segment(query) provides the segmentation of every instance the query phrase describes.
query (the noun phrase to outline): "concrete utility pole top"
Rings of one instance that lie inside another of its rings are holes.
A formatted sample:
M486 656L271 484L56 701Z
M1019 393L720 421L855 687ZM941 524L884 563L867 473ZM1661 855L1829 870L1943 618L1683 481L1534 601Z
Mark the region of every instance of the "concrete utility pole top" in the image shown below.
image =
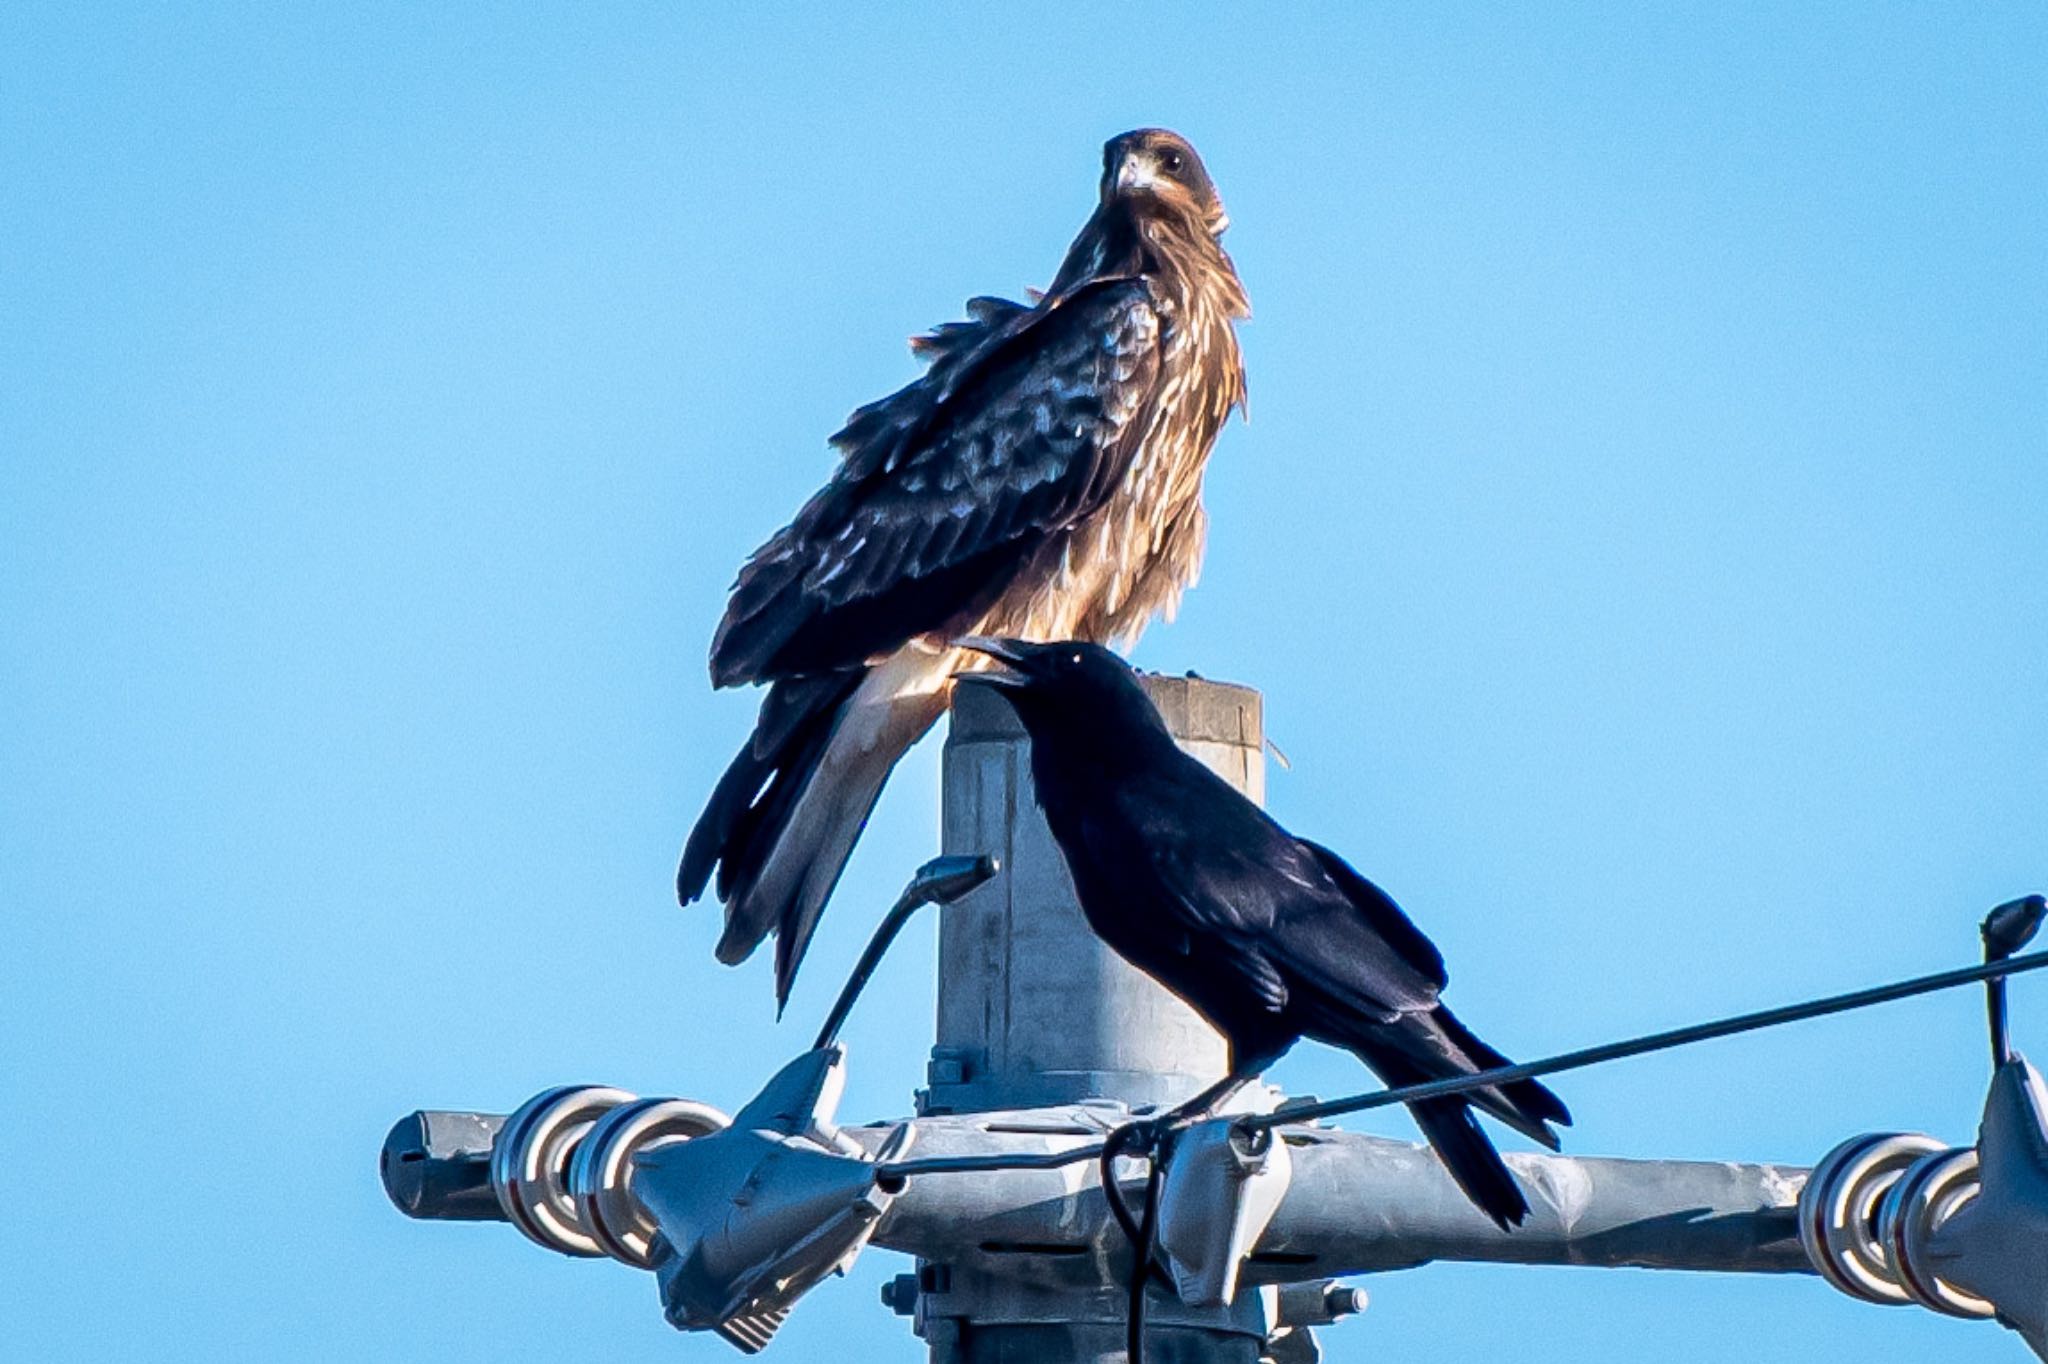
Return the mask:
M1095 937L1081 914L1066 866L1037 806L1025 733L1007 703L986 687L958 687L944 757L942 842L945 853L994 855L1003 874L945 911L940 934L937 1036L921 1113L961 1113L1111 1098L1135 1106L1181 1102L1224 1074L1224 1042L1191 1009L1123 961ZM1257 802L1264 799L1262 699L1254 689L1195 678L1146 675L1144 685L1180 745Z

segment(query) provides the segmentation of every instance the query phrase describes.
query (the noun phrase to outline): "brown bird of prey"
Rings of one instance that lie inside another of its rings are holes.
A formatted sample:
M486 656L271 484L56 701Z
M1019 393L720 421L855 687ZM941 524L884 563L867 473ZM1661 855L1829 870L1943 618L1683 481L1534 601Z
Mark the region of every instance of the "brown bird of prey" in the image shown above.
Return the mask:
M833 441L843 459L830 481L742 567L709 654L713 685L770 684L752 736L720 780L689 838L678 873L679 899L690 904L715 880L727 917L717 957L735 964L776 934L776 997L782 1005L822 909L893 765L950 704L952 673L975 658L949 646L961 634L1129 644L1196 579L1205 539L1202 474L1219 430L1246 394L1234 322L1249 315L1249 300L1220 241L1229 219L1193 146L1172 131L1143 128L1106 143L1098 206L1073 242L1050 288L1030 305L984 296L966 305L971 320L942 326L911 344L930 366L919 380L855 412Z

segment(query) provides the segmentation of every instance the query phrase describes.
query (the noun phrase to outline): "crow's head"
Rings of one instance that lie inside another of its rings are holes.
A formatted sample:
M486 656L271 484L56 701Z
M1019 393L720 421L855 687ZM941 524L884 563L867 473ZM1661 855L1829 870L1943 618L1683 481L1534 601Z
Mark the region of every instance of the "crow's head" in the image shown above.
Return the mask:
M1002 690L1035 740L1055 731L1062 735L1104 737L1138 727L1145 731L1163 731L1163 723L1132 668L1115 654L1101 645L1073 641L1037 643L1015 639L963 637L955 643L995 660L996 666L985 671L960 673L961 681L987 685Z
M1121 134L1105 144L1101 196L1104 202L1142 195L1196 219L1213 235L1220 235L1229 223L1220 196L1193 146L1179 134L1160 128L1144 128Z

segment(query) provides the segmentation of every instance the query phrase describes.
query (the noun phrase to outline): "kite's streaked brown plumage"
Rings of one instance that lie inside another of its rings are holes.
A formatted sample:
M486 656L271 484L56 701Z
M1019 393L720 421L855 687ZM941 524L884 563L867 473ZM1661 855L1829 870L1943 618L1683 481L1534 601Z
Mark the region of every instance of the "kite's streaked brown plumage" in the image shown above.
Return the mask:
M1249 314L1248 300L1219 239L1228 219L1198 156L1178 134L1146 128L1107 143L1100 201L1047 292L1031 306L991 297L969 301L969 321L946 324L912 345L931 365L916 382L855 412L833 441L844 457L832 480L743 566L710 651L713 684L773 683L752 740L727 770L687 844L677 884L685 904L703 893L714 869L727 920L719 958L740 961L771 933L777 934L777 999L784 1002L810 933L891 767L948 705L958 634L1132 643L1156 614L1171 615L1199 569L1206 524L1200 498L1203 469L1219 429L1246 395L1233 323Z

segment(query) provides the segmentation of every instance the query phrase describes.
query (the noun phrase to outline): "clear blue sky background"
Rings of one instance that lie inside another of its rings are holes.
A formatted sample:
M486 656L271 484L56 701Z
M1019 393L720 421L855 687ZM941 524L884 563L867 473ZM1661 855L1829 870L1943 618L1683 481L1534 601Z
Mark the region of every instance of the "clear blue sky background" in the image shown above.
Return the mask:
M669 884L683 831L750 720L751 696L709 692L702 659L733 568L825 476L836 422L915 372L902 341L979 293L1043 284L1090 205L1101 141L1143 122L1184 129L1220 180L1257 317L1244 329L1254 420L1224 433L1207 487L1215 524L1205 581L1139 660L1258 684L1294 769L1270 784L1279 816L1348 852L1410 907L1454 963L1453 1002L1491 1038L1522 1055L1969 960L1985 907L2048 882L2048 344L2048 18L2037 4L1732 6L1270 12L1225 8L711 18L677 8L337 7L6 7L0 18L0 1101L0 1318L10 1359L727 1360L724 1344L670 1333L645 1275L546 1255L501 1226L419 1226L386 1205L373 1168L385 1127L417 1105L506 1107L546 1084L590 1078L733 1104L803 1040L883 902L934 845L936 747L912 755L873 822L780 1029L764 962L715 967L716 910L678 911ZM1374 1281L1371 1312L1325 1337L1333 1359L2014 1361L2023 1348L1999 1329L1855 1305L1813 1281L1435 1266ZM1978 999L1959 994L1569 1077L1574 1151L1809 1161L1849 1134L1892 1126L1970 1137L1985 1071ZM847 1117L901 1114L929 1043L929 925L883 973L902 1005L859 1015ZM805 1302L774 1349L782 1359L919 1357L874 1290L901 1262L879 1251ZM1275 1078L1326 1095L1360 1087L1346 1058L1301 1053ZM2021 1036L2048 1051L2048 987L2018 990Z

